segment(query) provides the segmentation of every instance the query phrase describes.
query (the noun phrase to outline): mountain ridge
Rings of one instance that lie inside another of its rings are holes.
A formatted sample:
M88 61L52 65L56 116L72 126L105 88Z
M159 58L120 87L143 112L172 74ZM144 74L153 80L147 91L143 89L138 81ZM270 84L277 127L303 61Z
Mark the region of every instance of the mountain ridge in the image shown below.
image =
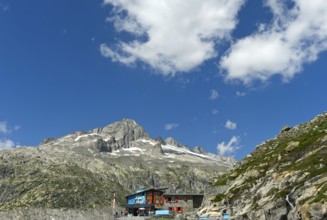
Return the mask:
M231 169L235 160L232 158L218 157L208 154L195 152L170 137L165 140L153 138L138 124L134 120L124 119L101 128L97 128L86 131L78 131L56 138L46 138L36 147L24 147L0 152L0 189L3 193L0 197L0 213L11 213L18 209L35 210L46 210L63 209L67 211L72 210L101 210L112 205L113 195L116 191L118 204L124 204L126 195L140 188L153 188L170 187L171 191L194 192L203 192L210 183L209 180L220 173L224 173Z
M143 143L151 143L150 145L160 144L162 149L164 145L165 146L172 146L176 148L174 149L165 147L166 151L173 150L174 153L178 153L191 154L199 156L205 158L211 158L217 161L227 161L227 163L231 165L237 161L230 157L225 157L204 151L205 150L198 146L193 149L180 143L172 137L168 137L165 139L159 138L151 138L145 130L134 119L122 119L124 120L114 122L102 128L98 128L92 129L88 131L77 131L63 136L58 138L47 138L41 142L40 147L44 145L59 145L65 142L71 146L80 146L78 143L80 142L87 147L89 143L90 145L94 144L89 141L96 142L94 145L98 147L100 151L107 152L111 153L120 149L129 148L136 145L133 142L143 141ZM184 151L177 149L178 148L184 149Z

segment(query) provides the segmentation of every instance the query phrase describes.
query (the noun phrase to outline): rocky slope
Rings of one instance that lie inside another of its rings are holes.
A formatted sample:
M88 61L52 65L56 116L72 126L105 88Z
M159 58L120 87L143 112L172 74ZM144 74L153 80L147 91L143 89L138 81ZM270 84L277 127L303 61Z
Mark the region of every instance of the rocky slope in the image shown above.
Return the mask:
M199 148L192 150L171 138L164 140L160 138L154 139L149 137L146 131L133 120L125 119L102 128L94 129L87 132L79 131L60 138L46 138L38 147L24 147L0 152L0 211L10 217L13 212L25 213L17 216L29 215L34 216L44 210L49 213L56 213L58 212L48 210L61 210L57 213L62 213L71 210L82 210L85 216L86 210L90 211L107 209L111 207L114 193L116 191L119 204L124 204L126 195L139 188L158 187L170 187L173 191L194 192L201 192L207 187L211 179L219 173L226 173L235 161L231 158L227 158L207 153ZM78 214L71 212L69 216Z
M197 214L202 215L220 216L224 211L230 214L236 219L257 219L261 220L296 219L311 219L318 220L327 219L327 112L316 117L307 123L298 125L294 127L284 127L276 137L261 144L250 154L243 160L238 163L235 168L228 173L217 178L212 188L221 191L210 199L212 200Z

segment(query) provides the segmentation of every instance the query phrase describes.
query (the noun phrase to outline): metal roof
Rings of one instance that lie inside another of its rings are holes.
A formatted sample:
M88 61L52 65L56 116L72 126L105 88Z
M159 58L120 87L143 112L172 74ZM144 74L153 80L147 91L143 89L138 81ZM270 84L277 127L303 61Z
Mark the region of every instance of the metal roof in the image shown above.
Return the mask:
M164 196L204 196L204 194L194 193L187 193L183 194L177 193L164 193Z
M161 188L157 189L148 189L140 190L134 193L127 196L126 197L126 198L132 196L143 193L150 191L160 192L164 193L165 189L166 188Z

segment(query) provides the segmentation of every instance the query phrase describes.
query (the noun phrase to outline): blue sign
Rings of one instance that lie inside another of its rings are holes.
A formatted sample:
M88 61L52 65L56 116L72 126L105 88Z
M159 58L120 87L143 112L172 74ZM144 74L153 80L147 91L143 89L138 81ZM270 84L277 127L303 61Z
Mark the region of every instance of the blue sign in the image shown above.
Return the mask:
M223 214L223 219L229 219L230 218L229 214Z
M141 204L146 204L146 198L145 194L141 193L143 194L138 194L127 197L128 202L126 202L130 205Z
M169 215L170 214L169 210L156 210L155 213L155 215Z

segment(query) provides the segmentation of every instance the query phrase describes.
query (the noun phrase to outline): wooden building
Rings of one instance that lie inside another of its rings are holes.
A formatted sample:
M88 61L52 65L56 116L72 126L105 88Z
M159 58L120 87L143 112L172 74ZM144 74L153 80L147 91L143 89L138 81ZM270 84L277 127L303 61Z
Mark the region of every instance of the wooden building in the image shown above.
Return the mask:
M177 213L190 212L200 207L202 203L204 195L202 194L186 194L168 193L163 194L165 201L164 205L164 209L168 209L172 213Z
M163 197L164 191L164 189L145 189L143 190L139 190L137 191L133 194L126 197L127 200L126 211L130 214L135 216L140 215L148 215L149 213L159 209L159 210L163 209L164 201Z
M169 212L173 214L176 213L190 212L200 207L202 203L203 199L203 194L191 194L165 193L166 188L164 189L146 189L137 191L133 194L126 197L127 201L126 210L130 215L138 216L136 215L148 215L151 213L155 213L156 210L169 210Z

